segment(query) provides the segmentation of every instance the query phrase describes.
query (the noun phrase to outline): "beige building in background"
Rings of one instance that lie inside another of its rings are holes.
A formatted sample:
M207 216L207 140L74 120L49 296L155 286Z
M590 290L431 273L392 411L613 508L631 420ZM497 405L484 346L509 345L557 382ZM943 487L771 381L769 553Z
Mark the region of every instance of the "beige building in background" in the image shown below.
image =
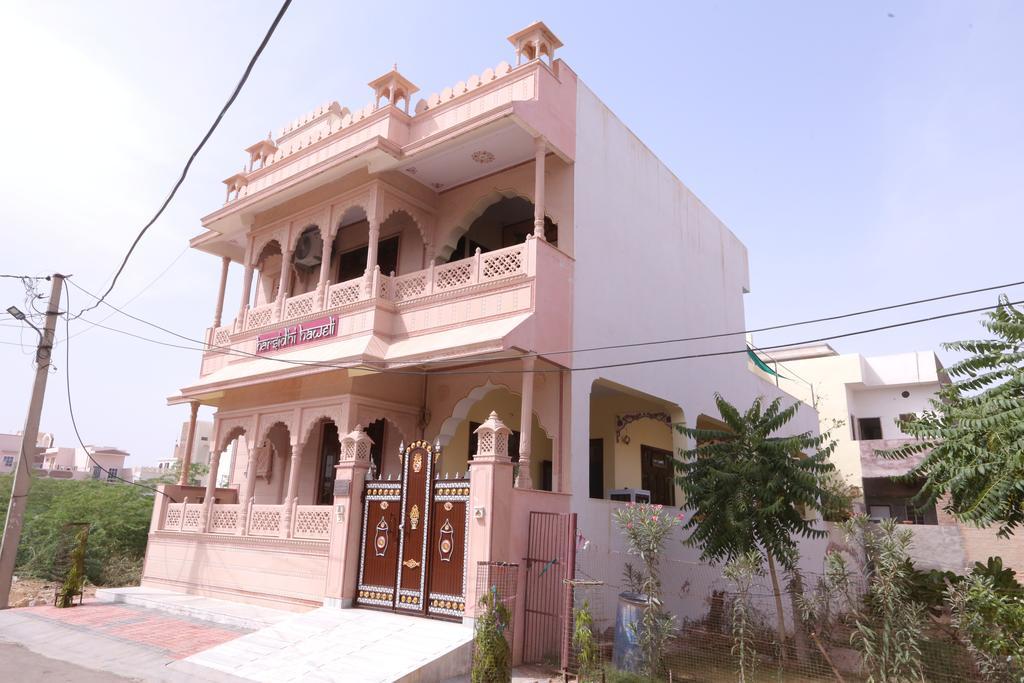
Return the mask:
M895 448L914 440L899 428L899 421L911 419L929 409L942 386L950 381L937 355L932 350L879 356L839 353L826 344L807 346L773 350L769 354L757 352L779 376L772 378L780 387L801 400L817 407L823 431L831 428L837 447L832 460L848 483L861 489L866 512L873 521L892 517L911 528L915 537L912 555L919 568L957 571L993 556L1002 556L1005 565L1024 571L1024 551L1019 540L998 540L994 529L977 529L959 524L939 506L916 506L913 500L921 488L921 482L899 482L892 478L909 472L925 458L926 452L901 461L879 458L875 451Z

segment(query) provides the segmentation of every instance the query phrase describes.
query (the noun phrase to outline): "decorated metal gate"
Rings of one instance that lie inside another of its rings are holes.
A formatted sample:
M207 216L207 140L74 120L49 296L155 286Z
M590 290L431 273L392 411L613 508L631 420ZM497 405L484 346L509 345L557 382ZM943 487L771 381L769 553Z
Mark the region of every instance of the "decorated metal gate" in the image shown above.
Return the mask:
M465 608L469 486L469 479L439 479L435 468L441 451L424 441L417 441L401 449L401 476L398 480L368 479L365 488L357 597L357 605L450 619L461 619Z

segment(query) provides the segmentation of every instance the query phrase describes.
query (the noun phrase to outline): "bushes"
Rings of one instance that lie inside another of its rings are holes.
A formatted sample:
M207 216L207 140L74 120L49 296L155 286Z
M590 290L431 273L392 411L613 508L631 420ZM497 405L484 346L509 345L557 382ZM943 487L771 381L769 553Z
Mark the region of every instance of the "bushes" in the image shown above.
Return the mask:
M498 597L496 589L492 589L479 599L484 611L476 618L471 676L472 683L498 683L511 680L511 659L508 642L504 633L510 622L511 615Z
M137 582L138 572L130 567L140 567L145 552L154 494L135 486L94 481L34 479L29 496L17 560L17 571L23 575L44 579L52 578L54 559L64 524L71 522L88 522L90 526L84 576L95 585L125 584L130 580ZM5 519L10 494L11 476L0 476L0 523Z
M947 594L952 616L952 624L957 630L986 680L1024 682L1024 599L1018 591L1005 592L997 588L995 579L978 572L949 587Z

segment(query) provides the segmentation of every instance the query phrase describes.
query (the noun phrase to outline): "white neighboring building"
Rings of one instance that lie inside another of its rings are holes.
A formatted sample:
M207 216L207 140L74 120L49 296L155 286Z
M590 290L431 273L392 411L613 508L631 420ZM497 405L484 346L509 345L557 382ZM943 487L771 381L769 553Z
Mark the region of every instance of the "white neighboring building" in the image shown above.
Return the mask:
M210 461L210 441L213 430L213 421L197 421L195 431L191 461L193 465L197 464L208 465ZM171 467L176 462L180 462L184 457L187 443L189 424L187 420L182 423L180 434L175 445L173 458L160 460L157 466L165 469Z
M919 567L959 571L977 561L984 563L989 556L1002 555L1005 565L1024 571L1024 550L1019 542L999 541L994 531L963 527L938 506L920 507L912 503L922 484L893 481L892 477L909 473L927 454L904 460L881 459L874 452L900 446L914 439L899 429L898 420L909 420L927 410L941 388L950 381L934 351L924 351L869 357L857 353L840 354L826 344L773 350L770 354L758 352L779 373L778 386L800 399L817 407L823 431L831 427L838 446L832 459L848 483L862 489L866 511L871 519L895 518L902 524L913 525L914 543L912 554Z

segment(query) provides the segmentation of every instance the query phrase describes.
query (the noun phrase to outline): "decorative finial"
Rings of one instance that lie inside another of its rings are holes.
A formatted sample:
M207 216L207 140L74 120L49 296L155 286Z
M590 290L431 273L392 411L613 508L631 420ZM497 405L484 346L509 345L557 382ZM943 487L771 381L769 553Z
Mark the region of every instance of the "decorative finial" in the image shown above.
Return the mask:
M394 62L393 65L393 71L397 72L397 62Z
M399 452L400 454L404 453L405 449L405 447L404 440L401 440L399 448Z

